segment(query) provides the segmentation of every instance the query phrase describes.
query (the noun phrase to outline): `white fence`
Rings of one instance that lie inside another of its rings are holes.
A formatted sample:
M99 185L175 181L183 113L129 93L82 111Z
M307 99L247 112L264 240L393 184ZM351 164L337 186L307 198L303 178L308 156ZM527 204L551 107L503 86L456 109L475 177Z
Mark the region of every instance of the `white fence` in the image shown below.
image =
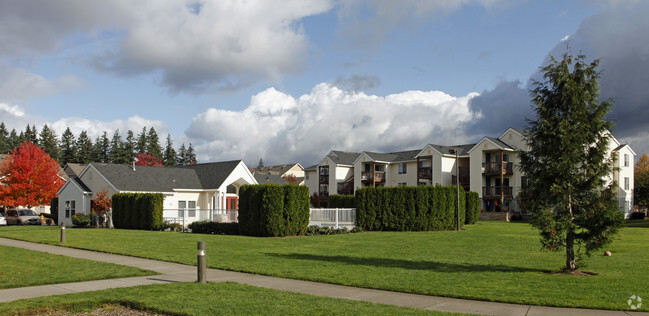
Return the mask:
M356 226L356 208L310 208L310 218L309 225L326 226L332 226L336 228L344 227L351 228Z

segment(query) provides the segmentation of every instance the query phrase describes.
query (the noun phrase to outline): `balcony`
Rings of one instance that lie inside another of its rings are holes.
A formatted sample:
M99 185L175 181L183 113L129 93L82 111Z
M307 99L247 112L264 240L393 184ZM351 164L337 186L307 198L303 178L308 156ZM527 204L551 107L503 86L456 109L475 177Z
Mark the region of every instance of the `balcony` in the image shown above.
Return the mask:
M419 167L418 170L418 177L421 178L428 179L432 179L432 168L430 167Z
M468 174L462 175L464 174L460 174L459 177L460 181L460 185L466 190L469 190L470 186L470 177ZM457 181L457 177L454 175L452 175L452 185L456 185Z
M487 163L483 163L482 166L482 171L484 175L509 175L513 174L513 163L509 162L489 162ZM502 168L501 170L501 166L502 164Z
M372 182L370 181L379 182L385 182L385 175L384 177L385 172L381 171L376 171L374 172L362 172L361 175L361 181L366 182Z
M328 174L326 175L320 175L319 178L319 182L322 183L328 183L329 181L329 176Z
M513 198L513 188L510 186L489 186L487 187L483 187L482 190L483 191L482 198L500 198L504 193L504 198Z
M353 182L344 182L342 183L338 183L337 186L337 194L354 195Z

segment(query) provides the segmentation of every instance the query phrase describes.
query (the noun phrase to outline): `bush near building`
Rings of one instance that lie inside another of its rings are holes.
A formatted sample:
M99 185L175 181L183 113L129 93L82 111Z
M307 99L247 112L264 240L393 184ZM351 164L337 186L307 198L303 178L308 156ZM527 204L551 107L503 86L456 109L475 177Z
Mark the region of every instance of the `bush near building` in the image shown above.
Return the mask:
M457 204L456 186L441 186L396 187L374 187L362 188L356 191L356 205L357 227L370 231L417 231L450 230L456 229L457 225L456 202ZM460 187L460 225L464 225L466 209L465 191Z
M112 196L113 216L113 223L115 228L126 229L155 230L161 229L163 225L163 206L164 196L160 193L117 193Z
M310 204L308 188L304 186L290 185L262 184L264 185L243 185L239 191L239 232L243 235L269 237L304 235L309 223L309 208Z
M480 198L478 193L470 191L466 193L466 213L465 224L473 224L477 223L481 212L480 205Z
M336 195L331 195L329 196L328 205L329 208L355 208L355 196L353 195L342 195L334 194Z

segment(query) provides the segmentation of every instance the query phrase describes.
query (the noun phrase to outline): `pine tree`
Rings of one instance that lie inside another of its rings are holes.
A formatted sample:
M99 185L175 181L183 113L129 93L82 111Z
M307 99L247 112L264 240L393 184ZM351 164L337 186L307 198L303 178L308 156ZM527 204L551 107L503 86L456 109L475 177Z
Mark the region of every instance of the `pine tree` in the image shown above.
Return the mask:
M77 151L76 158L74 162L84 164L92 163L93 144L91 140L88 136L86 131L82 131L77 139L76 143L76 147Z
M634 201L636 205L643 206L649 206L649 156L644 152L635 165L634 170Z
M193 148L191 143L189 143L186 153L186 164L190 165L192 164L196 164L197 162L196 156Z
M161 158L162 156L162 149L160 143L159 138L154 128L152 127L151 127L147 135L147 152L157 158Z
M260 158L258 165L256 168L256 170L259 170L264 167L264 164L262 158Z
M110 141L108 140L107 133L103 132L102 136L97 137L96 141L94 145L93 154L93 161L103 163L109 163L109 155Z
M132 131L128 129L127 134L127 136L122 149L122 159L126 164L130 164L134 159L133 160L135 153L135 146L134 135Z
M61 146L60 154L61 154L59 163L63 166L68 163L74 162L76 161L76 157L75 138L68 126L62 135L60 144Z
M176 152L173 147L173 143L170 134L168 134L167 139L165 151L163 157L163 162L165 166L169 167L178 165L176 154Z
M34 124L33 130L28 124L25 131L23 135L23 141L27 141L32 143L36 145L38 145L37 132L35 125Z
M147 152L148 146L148 141L146 127L143 127L142 133L138 135L137 143L136 144L135 151L138 153L143 153Z
M179 149L177 157L177 163L180 165L186 165L187 163L187 152L184 142Z
M7 145L8 143L9 149L9 151L13 150L13 149L18 147L20 143L20 139L15 129L12 129L9 135Z
M112 138L110 142L109 153L109 162L115 164L126 164L130 162L124 160L123 149L123 144L118 128L114 133Z
M42 129L39 137L38 143L43 150L53 159L57 162L59 159L59 148L58 139L54 131L49 128L47 124L45 124Z
M11 151L9 137L9 133L4 123L5 122L0 122L0 154L5 154Z
M587 64L583 55L575 57L565 54L560 62L552 58L549 65L542 67L544 82L534 82L534 89L530 91L537 120L529 122L530 126L527 135L528 151L519 151L520 168L532 181L520 195L525 207L533 213L532 225L540 230L542 248L557 252L566 249L566 271L572 272L578 268L575 256L583 246L587 255L611 242L622 221L622 215L619 211L612 186L607 186L606 179L612 172L612 164L607 152L612 124L604 118L612 105L608 102L599 102L598 97L599 91L597 81L599 74L596 70L600 60Z

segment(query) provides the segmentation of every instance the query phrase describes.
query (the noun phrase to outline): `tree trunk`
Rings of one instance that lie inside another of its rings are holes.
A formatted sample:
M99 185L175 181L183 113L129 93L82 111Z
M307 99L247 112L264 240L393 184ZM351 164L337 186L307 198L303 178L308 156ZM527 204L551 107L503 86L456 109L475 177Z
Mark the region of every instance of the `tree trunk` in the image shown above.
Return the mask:
M568 230L566 238L566 265L565 269L568 271L575 271L577 268L575 259L574 244L574 238L575 238L574 234L573 227L569 227Z

